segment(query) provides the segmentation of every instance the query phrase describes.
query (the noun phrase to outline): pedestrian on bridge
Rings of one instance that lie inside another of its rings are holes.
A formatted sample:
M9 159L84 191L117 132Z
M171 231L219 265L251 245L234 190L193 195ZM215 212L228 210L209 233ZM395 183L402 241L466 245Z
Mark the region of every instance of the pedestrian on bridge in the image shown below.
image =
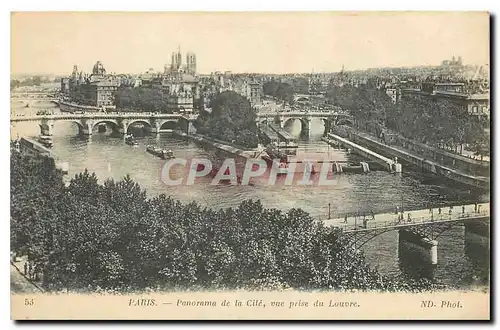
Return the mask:
M346 214L344 218L344 223L347 223L348 215Z
M450 218L451 218L452 212L452 206L450 206L449 211L448 213Z
M465 207L463 204L462 209L462 214L466 213L465 212Z
M411 215L409 212L407 216L408 222L409 222L413 221L411 219Z
M478 211L478 204L476 201L474 208L474 212L477 213Z
M438 214L441 215L441 207L439 207L438 210Z
M431 206L429 209L429 213L431 213L431 215L433 210Z
M481 205L478 205L477 209L477 213L480 213L480 209Z

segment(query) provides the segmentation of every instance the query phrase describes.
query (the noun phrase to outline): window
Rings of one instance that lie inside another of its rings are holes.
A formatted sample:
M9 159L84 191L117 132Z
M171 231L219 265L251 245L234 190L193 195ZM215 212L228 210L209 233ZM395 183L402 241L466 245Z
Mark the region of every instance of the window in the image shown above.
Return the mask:
M477 106L473 106L473 110L472 108L473 112L473 113L477 113L478 111L478 107Z

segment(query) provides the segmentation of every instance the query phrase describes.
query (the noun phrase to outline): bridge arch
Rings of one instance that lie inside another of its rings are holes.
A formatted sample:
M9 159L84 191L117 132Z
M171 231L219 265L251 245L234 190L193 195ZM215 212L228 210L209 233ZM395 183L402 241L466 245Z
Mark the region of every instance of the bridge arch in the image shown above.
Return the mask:
M173 130L178 128L179 126L179 120L175 119L167 119L169 120L164 120L160 122L159 126L160 130Z
M57 106L58 103L56 101L52 100L46 100L42 99L40 100L36 100L29 102L29 106L31 107L40 108L51 108Z
M12 108L23 108L29 105L27 101L14 99L12 101L11 99L10 106Z
M348 236L350 243L354 245L358 248L360 248L375 238L385 233L393 231L397 231L402 228L413 228L411 231L420 236L428 238L436 239L449 230L455 227L460 226L464 226L464 222L454 221L452 222L435 222L437 223L423 225L411 227L389 227L363 232L359 232L355 234L351 232Z
M283 123L283 128L289 124L291 121L292 123L296 120L300 120L299 121L301 124L301 132L306 125L307 125L303 118L297 117L286 117L288 118L284 118Z
M150 121L145 119L135 119L133 120L132 120L128 123L126 128L127 132L125 133L128 133L129 128L133 126L133 125L138 123L147 125L150 128L152 128L152 125Z
M113 130L114 131L118 131L120 127L119 126L119 122L118 124L117 120L111 119L101 119L95 121L92 126L92 131L94 131L95 127L98 127L98 125L103 124L108 124ZM82 127L83 129L83 124ZM81 126L81 123L80 124Z
M311 100L307 97L299 97L295 99L295 102L298 102L309 101Z
M167 130L172 129L172 130L176 129L180 129L185 132L187 132L189 128L189 121L187 118L183 117L179 117L177 118L173 118L161 120L159 123L159 126L160 130Z
M335 125L339 126L342 125L353 126L353 122L351 118L345 117L340 117L338 118L337 119Z
M84 130L84 126L82 122L79 120L75 120L77 119L73 120L67 121L72 124L76 124L78 130L78 134L80 135L82 134Z

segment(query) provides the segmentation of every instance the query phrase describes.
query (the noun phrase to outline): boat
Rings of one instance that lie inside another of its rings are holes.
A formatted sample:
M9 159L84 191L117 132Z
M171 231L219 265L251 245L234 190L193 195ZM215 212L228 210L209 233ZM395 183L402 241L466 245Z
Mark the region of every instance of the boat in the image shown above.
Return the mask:
M363 173L370 172L370 168L367 162L360 162L359 165L353 164L354 163L340 164L336 162L332 165L332 169L334 172L341 173Z
M134 146L137 146L138 144L134 137L132 136L134 135L127 135L126 134L125 139L126 144Z
M162 158L165 159L174 159L175 157L172 151L173 150L162 150Z
M147 146L146 149L146 151L156 156L166 160L176 158L171 150L167 150L157 147L151 146Z
M44 146L49 148L53 146L53 142L51 137L49 136L45 136L43 135L39 137L38 141Z
M288 162L288 155L285 153L276 148L277 147L273 144L269 144L266 148L265 150L267 154L268 155L263 155L262 158L269 164L267 165L271 165L274 159L279 159L280 163L284 163L287 164Z

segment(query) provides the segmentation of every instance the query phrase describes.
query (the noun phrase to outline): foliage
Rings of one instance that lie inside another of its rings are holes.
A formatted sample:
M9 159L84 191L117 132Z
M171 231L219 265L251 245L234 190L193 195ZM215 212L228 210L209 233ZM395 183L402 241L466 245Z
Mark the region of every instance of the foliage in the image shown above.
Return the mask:
M202 111L194 124L199 133L221 140L236 144L244 147L255 148L258 144L258 129L256 123L257 114L255 109L252 108L249 101L244 97L233 91L226 91L214 98L211 105L212 110L211 113Z
M12 249L18 252L26 251L43 271L44 285L47 290L89 290L97 292L103 290L120 291L181 288L232 289L278 289L282 288L344 290L356 289L405 290L419 290L432 288L434 284L420 281L415 283L383 277L367 266L361 253L350 248L350 244L338 230L325 227L298 208L287 212L264 208L259 201L244 201L236 208L219 210L203 209L197 203L184 204L164 195L148 199L143 189L128 176L118 182L108 180L100 185L95 175L86 172L76 175L67 188L62 184L61 175L49 159L34 159L14 152L11 157L11 225Z
M289 104L293 103L294 88L290 84L286 83L279 82L273 80L266 82L263 86L263 94L273 96L284 102Z
M379 89L364 87L346 86L331 86L327 94L328 101L351 111L359 126L371 131L377 130L378 134L383 126L391 129L408 138L439 147L460 152L464 143L470 145L478 155L486 155L489 151L489 138L484 129L485 123L481 120L470 116L458 103L445 99L435 99L429 98L415 99L409 98L393 104L391 100L385 93L383 89ZM369 128L378 125L380 127L375 129Z
M10 90L12 91L14 89L19 87L20 85L20 81L16 79L12 79L10 82Z
M167 112L167 100L163 98L162 92L156 89L143 87L138 87L134 88L130 87L120 87L115 93L115 103L118 109L132 109L138 112Z

